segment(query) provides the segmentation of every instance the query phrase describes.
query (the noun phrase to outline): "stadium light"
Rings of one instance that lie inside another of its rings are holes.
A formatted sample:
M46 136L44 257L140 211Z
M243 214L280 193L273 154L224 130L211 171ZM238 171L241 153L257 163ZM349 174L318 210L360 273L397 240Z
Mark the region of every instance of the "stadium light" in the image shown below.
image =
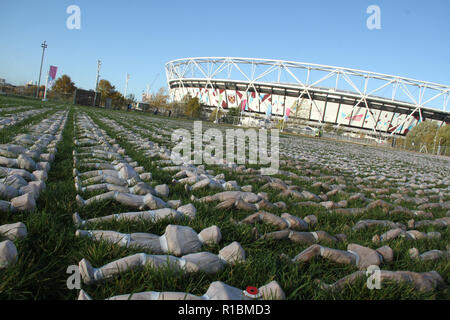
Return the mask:
M94 97L93 106L95 106L96 102L97 93L98 89L99 75L101 64L101 60L98 60L97 63L97 71L96 80L95 93Z

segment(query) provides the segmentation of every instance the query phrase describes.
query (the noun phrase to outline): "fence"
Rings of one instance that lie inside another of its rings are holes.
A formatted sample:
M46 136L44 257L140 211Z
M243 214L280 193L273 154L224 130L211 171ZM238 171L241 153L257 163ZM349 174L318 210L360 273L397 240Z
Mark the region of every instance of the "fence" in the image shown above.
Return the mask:
M404 145L399 145L401 146L396 146L392 148L399 150L412 151L420 153L431 154L435 155L442 156L450 157L450 146L445 145L443 146L439 146L439 145L429 149L423 146L411 146L407 147Z
M37 87L36 85L16 86L4 85L6 86L0 86L0 94L4 96L16 96L22 98L36 98L36 93ZM73 94L69 94L67 95L54 93L56 92L47 91L47 96L46 98L51 100L55 102L64 103L64 104L73 102ZM39 94L39 98L37 100L43 99L45 90L45 86L40 86Z

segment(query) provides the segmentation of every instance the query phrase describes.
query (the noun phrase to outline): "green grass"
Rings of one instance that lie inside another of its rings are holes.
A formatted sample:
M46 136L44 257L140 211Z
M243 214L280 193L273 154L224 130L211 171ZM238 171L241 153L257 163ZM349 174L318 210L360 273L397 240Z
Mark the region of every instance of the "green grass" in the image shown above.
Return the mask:
M148 268L127 272L107 281L91 286L81 285L94 299L103 299L115 295L146 291L181 291L203 296L211 282L219 280L236 287L261 286L275 279L281 285L288 299L450 299L448 260L443 259L433 262L417 262L409 258L408 249L414 246L421 252L433 249L445 250L449 236L449 228L422 227L421 231L439 231L442 235L441 240L408 241L403 239L396 239L388 243L394 251L394 261L380 266L385 270L406 270L420 272L435 270L445 279L446 287L430 293L419 292L408 286L384 283L381 290L368 290L364 279L338 292L332 292L319 289L316 278L330 284L357 270L355 266L341 265L322 259L315 259L308 263L293 263L280 255L284 254L292 258L309 246L294 243L288 240L254 240L251 228L256 227L259 233L277 231L274 227L262 224L250 225L234 225L229 219L241 220L252 213L236 210L215 210L216 203L203 204L194 203L198 211L195 220L166 220L155 223L144 221L127 222L117 221L89 224L86 229L113 230L126 233L147 232L162 235L168 223L190 226L198 232L212 225L217 225L221 230L223 239L219 245L205 246L203 250L217 253L224 246L237 240L246 251L246 261L235 266L228 266L214 275L201 273L187 274L168 269L155 270ZM191 126L191 122L120 111L102 110L69 105L69 114L62 141L57 145L58 152L50 170L46 189L37 201L37 210L31 213L0 213L0 225L20 221L26 223L29 233L26 238L15 242L19 252L19 260L15 265L0 271L0 299L76 299L78 292L67 288L66 281L69 276L66 272L68 266L76 264L84 257L97 267L142 250L121 247L104 242L94 242L84 238L76 238L71 214L77 211L83 219L136 210L111 201L98 202L88 206L78 207L75 201L76 194L72 174L73 163L72 150L79 150L72 141L78 136L73 124L77 113L86 112L97 125L126 150L126 154L153 175L151 185L167 183L170 189L169 199L180 199L184 204L190 202L191 193L186 192L183 186L171 184L172 174L158 169L157 158L147 158L128 141L126 136L118 134L100 119L107 116L128 129L144 128L152 132L160 128L179 126ZM405 214L387 215L380 209L374 209L359 215L339 215L322 208L297 206L298 200L280 196L278 190L260 190L264 182L251 182L251 175L242 175L230 170L207 166L217 174L224 173L227 180L237 180L240 186L251 184L254 190L267 192L271 202L285 201L287 210L273 210L274 215L288 212L299 217L314 214L318 217L318 225L309 231L322 230L331 234L346 233L348 242L323 245L345 250L348 243L356 243L373 248L383 246L372 244L372 235L386 232L389 228L376 228L355 232L350 229L360 219L385 219L406 223L412 217ZM357 190L352 184L354 176L317 165L295 167L284 166L279 169L288 170L301 176L311 176L306 170L318 171L321 176L344 175L349 193ZM310 182L279 175L281 179L288 180L304 189L318 194L327 191L318 187L312 188ZM5 141L26 129L25 123L8 129ZM170 146L170 137L158 140L147 134L141 133L153 141ZM193 193L197 198L217 192L211 190L198 190ZM10 104L21 105L22 101L10 98L6 101L0 98L0 104ZM433 209L434 218L446 216L446 210ZM349 202L349 207L362 207L367 205L361 201ZM37 123L50 113L29 120L26 124ZM345 196L338 194L329 198L334 201L344 200ZM96 193L83 193L84 200ZM405 207L412 208L411 203L402 203ZM126 117L130 117L135 123L125 121ZM163 127L166 120L168 127Z
M74 229L71 222L71 214L75 208L75 193L71 171L72 165L73 133L72 119L73 111L71 111L63 135L63 139L57 146L58 150L46 183L47 188L41 194L37 202L37 211L29 213L1 215L0 224L22 221L27 226L28 234L26 238L17 243L17 248L19 252L19 258L17 263L11 267L0 271L0 299L71 299L75 297L75 293L67 290L65 280L67 267L75 262L72 256L73 252L77 250L77 242L74 236Z

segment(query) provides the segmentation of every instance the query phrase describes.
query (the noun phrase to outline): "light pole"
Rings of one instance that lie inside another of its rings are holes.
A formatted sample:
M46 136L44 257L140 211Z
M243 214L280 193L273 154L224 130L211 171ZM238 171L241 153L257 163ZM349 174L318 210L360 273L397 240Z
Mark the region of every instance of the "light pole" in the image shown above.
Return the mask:
M45 87L44 96L42 101L47 101L46 96L48 88L49 77L50 69L47 74L46 83Z
M45 50L47 47L46 41L44 39L44 41L41 45L42 49L43 47L41 60L40 71L39 76L37 89L36 92L36 97L37 99L39 95L39 91L41 76L42 68L44 56Z
M96 82L95 93L94 98L93 105L95 108L96 102L97 93L98 89L99 75L101 64L101 60L98 60L97 65L97 69Z
M124 94L124 95L125 100L127 95L128 81L130 77L130 76L127 72L126 77L126 84Z

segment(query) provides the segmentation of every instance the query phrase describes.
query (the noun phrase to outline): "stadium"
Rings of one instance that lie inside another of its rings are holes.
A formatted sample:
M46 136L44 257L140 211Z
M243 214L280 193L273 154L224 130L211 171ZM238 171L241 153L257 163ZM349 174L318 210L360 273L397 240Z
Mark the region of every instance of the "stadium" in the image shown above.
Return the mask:
M263 118L270 116L272 120L283 119L291 126L303 124L318 127L328 124L343 128L347 131L362 132L376 136L406 135L414 126L423 121L436 121L439 125L448 124L450 119L447 107L450 97L450 86L391 75L340 67L289 61L249 58L215 57L198 57L173 60L167 63L165 67L168 87L172 101L180 101L188 94L193 97L198 97L203 105L218 109L242 108L241 118L249 117Z

